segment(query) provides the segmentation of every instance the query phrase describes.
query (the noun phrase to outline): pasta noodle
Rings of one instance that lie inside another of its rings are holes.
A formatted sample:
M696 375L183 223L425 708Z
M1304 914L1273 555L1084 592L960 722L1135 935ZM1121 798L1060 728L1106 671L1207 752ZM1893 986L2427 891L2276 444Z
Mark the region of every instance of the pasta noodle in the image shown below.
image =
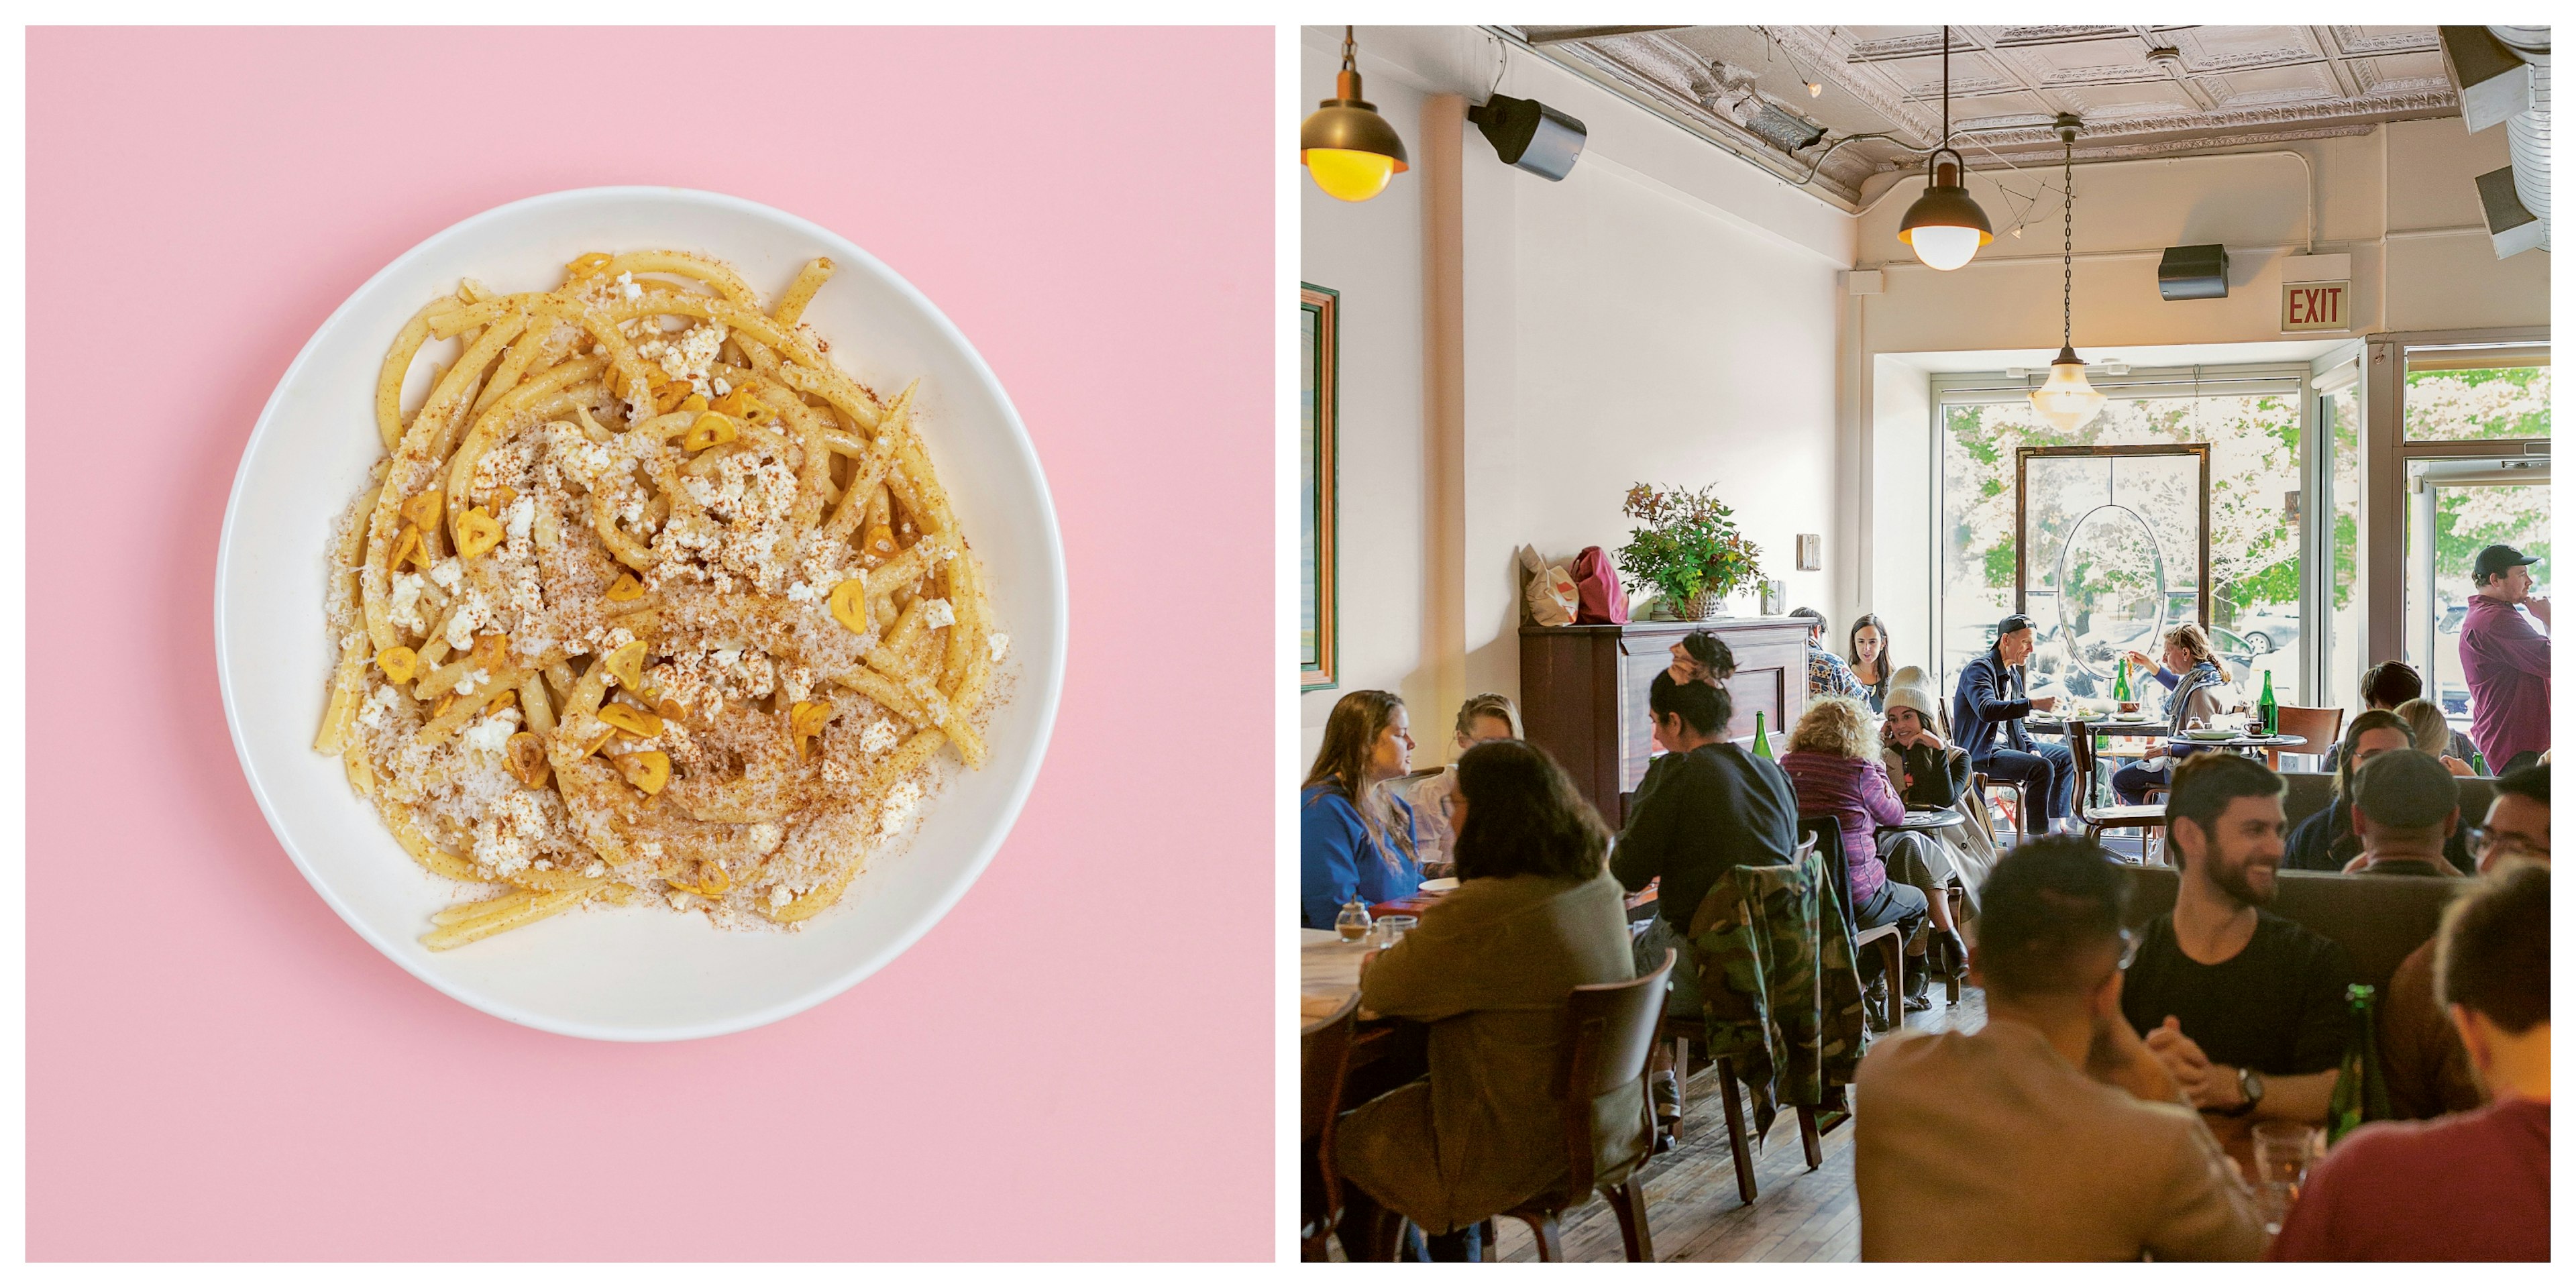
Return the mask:
M833 366L802 315L834 265L812 260L767 313L740 274L720 260L670 249L582 255L553 290L505 294L469 279L428 304L395 335L376 382L375 431L387 451L331 536L327 619L337 648L315 751L341 758L353 791L375 804L394 838L429 873L492 890L434 914L422 944L453 949L595 903L655 903L733 928L793 927L839 901L872 852L903 831L936 784L944 749L969 770L982 765L989 668L1004 654L975 560L921 440L912 386L887 403ZM462 346L409 417L399 396L414 362L433 339Z

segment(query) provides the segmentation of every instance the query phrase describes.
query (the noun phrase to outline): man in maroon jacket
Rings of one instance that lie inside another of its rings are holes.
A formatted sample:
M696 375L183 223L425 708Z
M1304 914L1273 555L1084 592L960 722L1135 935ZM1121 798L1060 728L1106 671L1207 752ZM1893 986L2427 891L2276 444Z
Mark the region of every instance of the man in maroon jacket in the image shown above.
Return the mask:
M2473 568L2474 593L2466 608L2459 643L2462 672L2472 699L2472 738L2494 774L2510 772L2514 756L2527 752L2535 756L2549 747L2550 641L2516 611L2518 605L2545 624L2550 622L2550 601L2530 596L2533 579L2527 567L2537 560L2500 544L2482 549Z

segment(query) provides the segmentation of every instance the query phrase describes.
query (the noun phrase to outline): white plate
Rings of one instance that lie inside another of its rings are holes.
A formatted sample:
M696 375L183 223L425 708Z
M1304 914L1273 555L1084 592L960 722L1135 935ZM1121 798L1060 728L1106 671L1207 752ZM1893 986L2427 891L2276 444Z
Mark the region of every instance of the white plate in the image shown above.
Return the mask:
M1419 891L1434 893L1453 891L1459 887L1459 879L1454 877L1426 879L1419 884Z
M777 1020L830 998L886 964L933 926L975 880L1007 834L1035 778L1054 722L1062 676L1067 594L1061 544L1041 466L1008 397L972 347L926 298L856 245L811 222L738 198L679 189L635 187L557 192L489 210L431 237L377 273L325 321L281 379L245 448L224 521L215 594L216 653L225 709L248 783L284 848L321 897L369 943L426 983L472 1006L516 1023L567 1035L616 1040L670 1040L722 1034ZM773 296L810 257L829 254L840 268L806 313L842 367L880 390L921 377L915 411L962 528L984 563L998 629L1012 636L981 772L954 766L911 840L875 857L836 907L793 934L718 932L702 917L649 908L582 911L441 954L418 945L429 915L466 889L424 874L348 787L337 760L310 750L325 696L329 644L323 622L327 532L381 452L371 409L378 368L394 334L421 305L469 275L503 291L551 288L566 261L585 251L668 247L706 252L733 263L758 290Z

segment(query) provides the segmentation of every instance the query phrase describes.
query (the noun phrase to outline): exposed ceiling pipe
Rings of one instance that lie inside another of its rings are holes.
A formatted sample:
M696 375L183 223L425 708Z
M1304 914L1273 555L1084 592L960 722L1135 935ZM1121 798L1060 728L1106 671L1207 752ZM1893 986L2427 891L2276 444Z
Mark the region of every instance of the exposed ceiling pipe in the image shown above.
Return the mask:
M2516 193L2523 205L2541 223L2540 249L2549 250L2550 144L2550 89L2549 28L2545 26L2490 26L2487 30L2529 66L2529 104L2525 110L2507 119L2506 125Z

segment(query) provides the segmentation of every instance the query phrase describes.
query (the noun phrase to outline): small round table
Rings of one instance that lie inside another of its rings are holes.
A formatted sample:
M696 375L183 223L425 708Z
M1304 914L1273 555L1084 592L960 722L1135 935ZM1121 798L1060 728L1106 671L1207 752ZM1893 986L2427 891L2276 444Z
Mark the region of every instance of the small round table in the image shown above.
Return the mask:
M1933 810L1908 810L1899 822L1879 826L1878 831L1937 831L1965 823L1967 817L1958 810L1945 808Z
M2308 746L2308 739L2295 735L2238 735L2222 739L2195 738L2175 734L2165 741L2170 748L2211 749L2224 749L2236 751L2289 750Z

